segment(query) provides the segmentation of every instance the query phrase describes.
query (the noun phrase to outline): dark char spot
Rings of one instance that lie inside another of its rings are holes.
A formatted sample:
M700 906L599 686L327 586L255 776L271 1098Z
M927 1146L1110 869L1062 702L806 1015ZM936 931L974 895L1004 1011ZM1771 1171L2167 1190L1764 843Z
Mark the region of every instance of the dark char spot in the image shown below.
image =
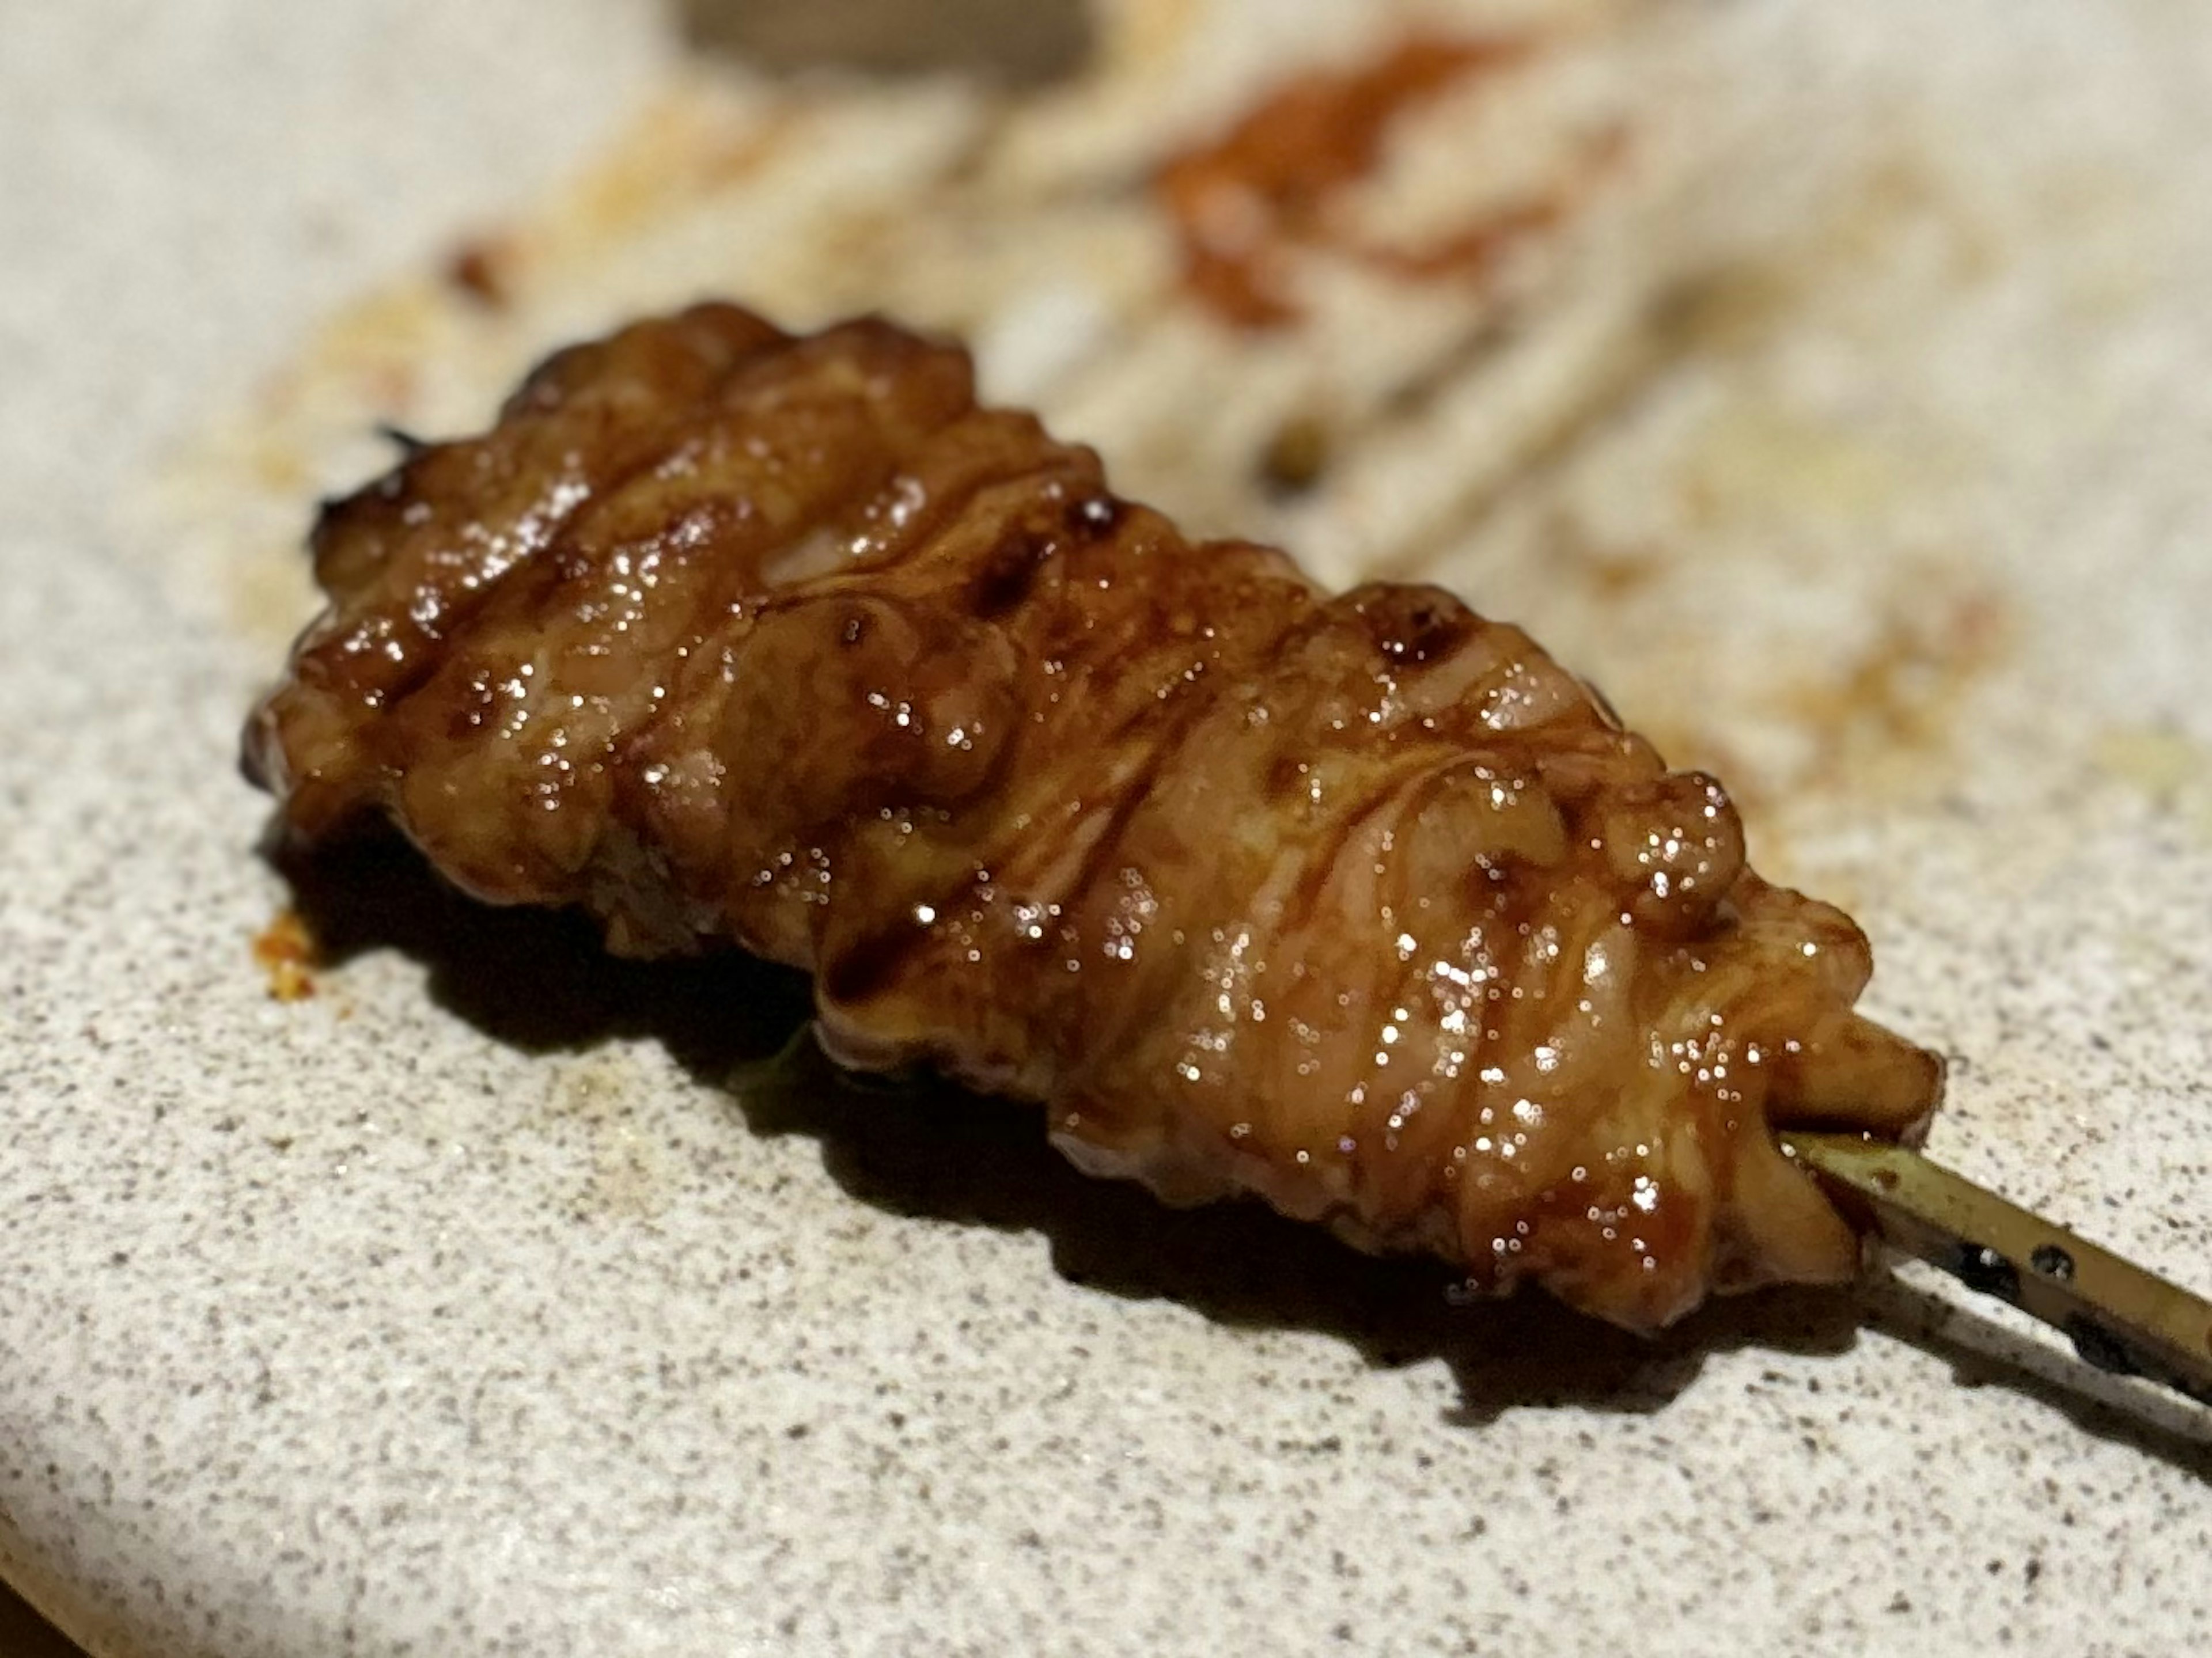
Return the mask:
M1419 665L1449 654L1461 646L1468 635L1473 618L1463 608L1439 599L1423 598L1404 609L1386 604L1373 608L1369 617L1379 651L1394 665L1402 667Z
M1006 535L992 550L969 587L969 598L972 613L980 619L994 619L1019 605L1029 595L1044 561L1053 554L1054 543L1025 529Z
M1307 772L1305 765L1292 754L1284 754L1278 756L1270 765L1266 779L1266 789L1269 799L1285 799L1294 792L1304 792Z
M823 963L820 981L821 996L826 1003L848 1005L866 1002L881 993L897 977L903 964L926 936L923 929L909 920L905 920L854 941Z

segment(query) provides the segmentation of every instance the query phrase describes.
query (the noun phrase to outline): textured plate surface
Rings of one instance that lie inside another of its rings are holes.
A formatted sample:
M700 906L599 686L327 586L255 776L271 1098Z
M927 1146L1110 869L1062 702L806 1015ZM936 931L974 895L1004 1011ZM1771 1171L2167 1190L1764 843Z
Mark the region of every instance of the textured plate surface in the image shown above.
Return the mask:
M712 136L725 94L671 93L674 47L657 9L612 0L178 1L25 8L0 59L0 1570L99 1655L1288 1650L2171 1654L2212 1643L2212 1418L2087 1375L2037 1335L1922 1277L1854 1302L1785 1295L1717 1308L1650 1347L1533 1304L1446 1308L1434 1284L1238 1210L1178 1216L1063 1169L1019 1112L753 1072L799 1017L793 985L744 966L620 970L559 924L471 912L399 860L322 872L304 899L339 963L283 1003L250 948L287 894L253 850L264 810L231 769L237 723L304 597L283 549L315 491L357 473L387 337L327 320L368 293L390 307L491 220L516 224L550 274L500 319L440 299L397 355L454 365L418 412L473 420L512 358L653 292L638 273L556 246L577 185L674 106ZM1507 479L1457 501L1441 537L1329 483L1291 504L1241 483L1275 528L1432 575L1534 630L1679 751L1740 780L1762 865L1851 907L1877 942L1876 1013L1954 1057L1931 1152L2184 1283L2212 1282L2212 5L1883 3L1771 8L1774 87L1827 96L1850 146L1784 237L1720 261L1617 376L1583 367ZM1016 196L960 161L966 95L908 86L845 160L865 191L871 155ZM641 232L690 280L804 284L805 270L708 246L679 202ZM1454 459L1411 429L1361 448L1347 476L1386 495ZM1094 155L1127 115L1072 106L1024 154ZM1197 514L1239 507L1164 463L1146 488ZM1109 379L1091 380L1096 423L1155 430ZM1073 323L1011 319L999 360L1050 377L1014 346ZM1490 393L1437 405L1479 440Z

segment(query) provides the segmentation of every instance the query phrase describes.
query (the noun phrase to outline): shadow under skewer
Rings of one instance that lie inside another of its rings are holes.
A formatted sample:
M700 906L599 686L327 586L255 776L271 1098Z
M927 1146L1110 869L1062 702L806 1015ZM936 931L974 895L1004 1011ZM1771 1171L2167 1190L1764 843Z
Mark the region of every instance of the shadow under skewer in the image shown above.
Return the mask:
M1854 1293L1791 1288L1719 1299L1654 1339L1623 1333L1535 1294L1468 1304L1449 1296L1457 1278L1439 1262L1368 1257L1251 1201L1171 1210L1132 1183L1084 1176L1046 1142L1036 1110L923 1078L894 1084L840 1073L805 1036L811 1011L806 979L732 951L684 961L641 963L612 958L580 915L483 906L454 891L396 836L380 835L303 854L273 853L326 965L391 949L423 965L433 999L486 1035L529 1053L574 1053L619 1038L658 1041L694 1078L726 1092L753 1134L813 1139L830 1175L854 1198L894 1214L1042 1235L1060 1276L1105 1295L1177 1302L1226 1327L1313 1330L1346 1341L1377 1368L1440 1360L1457 1384L1454 1421L1480 1425L1514 1408L1561 1406L1641 1413L1662 1409L1695 1381L1708 1355L1749 1347L1797 1354L1840 1354L1868 1328L1945 1360L1966 1386L2002 1386L2067 1416L2081 1429L2130 1445L2212 1482L2212 1414L2092 1370L2060 1347L1900 1279L1878 1276Z

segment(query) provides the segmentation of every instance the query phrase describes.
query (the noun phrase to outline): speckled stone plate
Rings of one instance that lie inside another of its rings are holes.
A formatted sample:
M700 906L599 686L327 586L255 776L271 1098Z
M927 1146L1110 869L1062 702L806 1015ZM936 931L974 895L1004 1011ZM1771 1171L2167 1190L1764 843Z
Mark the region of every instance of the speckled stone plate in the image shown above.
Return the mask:
M1658 28L1723 31L1741 115L1675 155L1658 190L1596 214L1506 318L1504 347L1452 360L1427 421L1386 395L1317 480L1208 464L1205 477L1141 440L1162 425L1146 378L1072 373L1051 348L1121 325L1172 368L1186 324L1157 300L1127 203L1069 209L1162 61L1273 68L1252 41L1297 33L1263 9L1126 4L1091 48L1135 79L1010 94L1013 112L956 82L787 93L689 68L662 9L619 0L232 0L19 8L0 46L0 1573L95 1655L1625 1651L1649 1654L2201 1651L2212 1640L2212 1416L2093 1373L2002 1312L1911 1272L1856 1297L1780 1294L1723 1304L1655 1345L1535 1302L1450 1304L1431 1275L1236 1207L1177 1215L1047 1151L1025 1114L933 1090L866 1091L776 1055L804 1015L791 980L736 960L657 969L617 966L558 918L489 914L447 896L405 857L366 851L288 878L257 850L266 809L234 771L238 725L307 588L289 545L319 493L377 465L373 419L481 420L500 380L539 349L633 304L653 302L655 272L804 295L787 200L746 184L750 123L820 140L804 179L809 202L856 201L889 167L927 172L931 215L830 211L854 239L902 257L844 278L923 311L987 268L986 367L1199 518L1247 509L1336 573L1422 574L1526 623L1677 756L1724 769L1746 800L1763 867L1845 903L1876 944L1872 1011L1954 1061L1930 1151L1978 1179L2198 1288L2212 1286L2212 8L2194 0L1652 5ZM1313 387L1250 357L1231 401L1262 439ZM1655 240L1716 193L1790 186L1743 222ZM310 997L278 997L289 902L318 939ZM1320 346L1364 326L1357 282L1317 277ZM1250 89L1194 70L1174 107L1233 110ZM1465 21L1462 8L1361 7L1359 29ZM578 229L610 178L679 179ZM1618 9L1519 6L1581 28L1602 58ZM1607 109L1606 76L1574 70L1549 98ZM1060 280L1071 248L1098 251L1097 292ZM1500 347L1474 313L1422 312Z

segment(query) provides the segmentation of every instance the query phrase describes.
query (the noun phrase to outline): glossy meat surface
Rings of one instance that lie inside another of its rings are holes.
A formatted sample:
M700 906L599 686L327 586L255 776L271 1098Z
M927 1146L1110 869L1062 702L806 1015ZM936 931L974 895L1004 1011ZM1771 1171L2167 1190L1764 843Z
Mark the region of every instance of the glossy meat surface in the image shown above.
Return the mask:
M1814 1122L1912 1135L1940 1092L1936 1060L1850 1011L1871 968L1865 939L1839 911L1766 884L1746 866L1737 812L1712 779L1675 773L1527 637L1431 587L1371 586L1329 598L1272 549L1185 540L1161 515L1113 496L1091 451L1054 441L1027 415L977 408L965 354L871 320L796 339L738 308L713 305L562 353L532 376L485 437L428 447L322 517L313 549L331 603L247 731L247 759L303 837L387 814L453 881L490 902L584 906L617 951L646 957L732 944L813 973L824 1044L853 1066L930 1065L980 1088L1042 1102L1054 1139L1086 1169L1139 1177L1178 1203L1247 1190L1369 1248L1436 1252L1486 1289L1535 1280L1580 1308L1637 1328L1664 1325L1716 1289L1849 1277L1857 1240L1772 1145L1773 1127Z

